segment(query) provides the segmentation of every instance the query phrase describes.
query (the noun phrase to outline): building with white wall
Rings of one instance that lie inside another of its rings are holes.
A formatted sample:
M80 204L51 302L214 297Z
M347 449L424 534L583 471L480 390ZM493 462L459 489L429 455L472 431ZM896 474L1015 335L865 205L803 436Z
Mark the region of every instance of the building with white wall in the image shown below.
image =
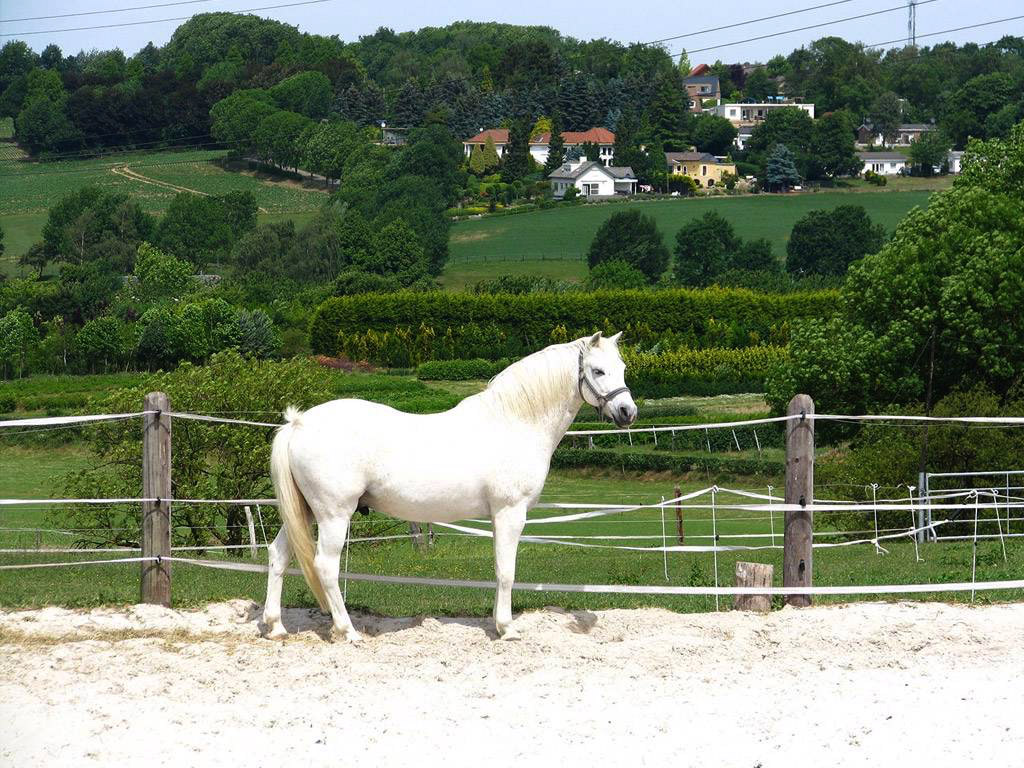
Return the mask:
M738 103L719 104L710 110L711 113L727 119L737 127L746 126L751 126L763 121L771 111L786 108L797 108L805 111L812 120L815 116L814 103L804 103L779 101L777 102Z
M561 199L570 187L575 187L580 195L588 197L610 197L616 195L628 195L635 194L638 180L631 167L604 166L600 161L577 160L564 164L549 175L554 198Z
M856 152L863 165L861 173L865 173L869 171L882 175L896 175L904 171L907 166L907 157L901 153L893 152Z

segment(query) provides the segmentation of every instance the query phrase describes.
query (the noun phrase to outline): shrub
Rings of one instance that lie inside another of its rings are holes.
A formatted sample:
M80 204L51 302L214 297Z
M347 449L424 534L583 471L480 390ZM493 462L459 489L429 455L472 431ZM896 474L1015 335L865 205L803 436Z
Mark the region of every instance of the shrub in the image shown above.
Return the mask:
M841 205L832 210L822 210L812 211L795 223L787 245L786 270L792 273L807 274L844 275L852 262L870 253L876 253L885 241L885 230L883 226L874 224L863 207L852 205Z
M478 358L467 360L438 360L421 363L416 370L417 379L426 380L459 381L482 379L490 379L510 364L509 360L490 361Z
M627 368L626 379L636 394L645 397L668 397L682 395L708 395L763 391L765 379L771 370L786 358L785 348L770 346L759 346L742 349L715 348L705 349L683 349L667 352L655 353L639 352L625 346L623 355Z
M613 213L599 228L588 251L588 265L592 268L603 262L615 260L623 261L644 274L649 282L655 282L667 268L669 260L669 252L653 218L644 215L636 209Z
M784 462L759 459L747 459L709 454L689 456L682 456L664 453L625 452L611 450L570 448L562 447L555 450L551 464L552 468L580 468L589 467L612 468L636 472L659 471L686 472L693 471L704 471L717 475L727 474L740 475L780 475L784 470Z
M587 281L587 286L590 290L611 289L636 289L645 287L648 281L646 276L639 270L624 261L616 259L599 263L590 270Z
M497 359L522 356L557 340L551 334L560 327L567 334L564 340L601 330L610 331L625 330L628 343L655 343L670 334L677 344L693 346L742 346L767 342L785 344L788 340L788 329L794 320L805 318L827 319L835 312L836 292L829 291L768 295L741 289L712 288L701 290L623 291L532 293L526 295L451 293L437 291L372 294L329 298L316 309L310 327L311 346L314 353L333 355L338 352L338 335L393 330L399 321L412 329L424 325L433 328L440 339L448 329L470 324L494 329L503 336L500 347L471 354L451 354L446 357Z

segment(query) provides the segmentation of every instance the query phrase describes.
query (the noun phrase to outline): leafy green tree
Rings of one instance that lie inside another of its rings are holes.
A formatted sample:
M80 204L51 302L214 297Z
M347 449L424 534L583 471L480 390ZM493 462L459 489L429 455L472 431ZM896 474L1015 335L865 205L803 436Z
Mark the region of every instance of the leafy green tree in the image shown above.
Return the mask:
M823 412L863 412L924 399L931 379L934 401L956 388L984 384L998 394L1007 392L1024 369L1024 317L1016 309L1024 299L1024 236L1017 213L1024 202L1024 124L1016 125L1009 139L972 142L965 169L949 190L932 195L927 208L916 208L904 218L885 247L850 267L834 321L803 322L791 335L789 360L768 381L768 397L777 410L797 391L809 393Z
M29 315L21 309L12 309L0 318L0 372L4 378L25 376L27 360L38 344L38 333Z
M730 121L716 115L702 114L694 118L690 134L690 138L697 150L715 155L724 155L728 153L737 134L737 130Z
M46 258L50 261L82 263L95 257L100 244L113 240L129 248L133 254L139 243L150 238L154 228L154 219L125 193L107 191L95 184L65 194L50 209L42 232ZM130 271L131 262L124 266Z
M877 96L870 108L869 119L875 132L881 135L884 143L891 146L895 143L898 133L898 128L902 122L903 102L893 91L884 91Z
M368 140L353 122L326 122L315 125L307 136L303 151L302 162L307 170L324 176L329 186L331 179L340 179L346 163L353 152L361 150L369 144Z
M771 242L763 237L755 240L746 241L735 251L729 264L729 269L766 273L775 273L780 271L780 265L774 254Z
M591 290L614 289L639 289L646 288L649 284L647 276L634 266L620 259L601 262L590 269L587 281L587 288Z
M174 197L156 230L154 242L158 248L180 259L187 260L200 269L211 263L222 263L226 258L234 239L231 225L223 207L216 198L183 192Z
M925 131L919 138L910 145L910 159L913 167L925 176L931 176L936 168L940 168L946 163L951 143L942 130Z
M306 132L312 125L310 119L298 113L280 110L268 115L261 120L253 136L253 144L258 157L265 162L271 163L279 167L296 169L302 158Z
M71 354L77 359L79 369L92 373L122 370L130 361L133 354L135 341L131 327L117 318L107 315L88 321L75 335Z
M270 95L280 109L301 114L316 120L325 117L330 110L332 98L332 86L327 76L320 71L304 71L284 79L269 90Z
M804 152L809 149L813 132L813 121L805 111L795 106L769 110L764 120L756 125L747 144L749 151L757 153L768 153L776 144L783 143L795 152Z
M776 144L770 151L766 159L765 168L765 183L767 188L772 191L784 191L790 187L800 185L801 177L796 167L796 160L791 150L784 144Z
M483 167L485 172L492 172L498 168L501 163L501 159L497 153L497 149L492 136L489 135L485 141L484 149L482 150L483 160Z
M821 116L814 124L809 152L810 156L810 165L814 175L834 178L839 176L856 175L862 167L862 163L856 154L852 127L845 113L835 112Z
M34 153L60 150L75 141L77 133L67 117L62 104L44 96L38 96L28 101L23 109L18 113L15 123L16 132L19 142Z
M193 267L189 262L164 253L148 243L142 242L139 247L135 264L134 275L138 283L138 293L140 302L145 305L176 301L189 292L193 284Z
M340 296L355 295L365 293L386 293L401 290L403 286L394 275L382 275L371 272L367 272L357 267L350 267L341 271L333 282L331 292L333 296Z
M401 284L408 285L426 276L428 272L428 266L424 250L415 231L404 220L396 219L381 229L373 239L372 248L364 254L362 263L357 265L370 272L386 276L395 276Z
M529 138L531 126L528 120L521 118L514 121L511 126L502 169L502 179L507 183L520 180L531 172L532 161L529 152Z
M18 265L29 268L35 271L38 276L41 276L44 269L50 261L45 247L42 242L37 242L32 245L22 255L18 257Z
M741 243L729 221L716 212L708 212L701 217L690 221L677 231L674 255L674 280L685 285L698 286L708 286L717 275L731 267L734 253L739 250Z
M262 120L277 111L270 94L260 89L245 89L235 91L223 99L215 103L210 110L211 126L210 131L214 138L229 145L240 153L255 151L254 141L255 133Z
M656 282L668 266L669 252L653 218L633 209L612 214L600 226L588 250L588 264L591 269L602 263L610 261L621 261L640 271L650 283Z
M580 146L584 157L589 161L600 161L600 146L593 142L585 142Z
M744 94L746 99L753 102L763 102L770 96L775 96L776 89L764 67L756 67L747 77L743 88Z
M803 274L844 275L850 264L868 254L878 252L885 241L885 227L873 223L863 207L854 205L842 205L830 210L812 211L795 223L787 244L786 268L790 273Z
M943 126L953 140L956 146L964 147L970 137L983 138L990 138L985 130L987 118L1003 109L1008 103L1020 102L1020 87L1007 72L992 72L971 78L946 98L943 108Z

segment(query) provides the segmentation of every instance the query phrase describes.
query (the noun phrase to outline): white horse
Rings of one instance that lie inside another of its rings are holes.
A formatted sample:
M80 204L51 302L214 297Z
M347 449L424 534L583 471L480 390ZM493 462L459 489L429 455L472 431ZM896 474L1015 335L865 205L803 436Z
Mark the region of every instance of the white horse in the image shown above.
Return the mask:
M497 375L483 392L465 399L450 411L426 415L407 414L379 404L353 399L333 400L302 413L290 407L272 445L271 470L283 526L269 550L268 591L263 617L268 637L284 636L280 607L283 575L293 552L320 607L332 614L334 634L347 641L359 641L339 589L339 564L351 517L359 506L368 506L393 517L415 522L452 522L471 517L490 516L493 526L497 589L494 616L498 635L509 640L517 635L512 628L511 591L514 580L516 552L528 509L536 503L546 479L552 454L584 401L621 427L634 423L638 410L624 381L625 366L618 351L618 334L606 339L599 333L569 343L552 345L513 364ZM315 551L310 525L314 518L319 528Z

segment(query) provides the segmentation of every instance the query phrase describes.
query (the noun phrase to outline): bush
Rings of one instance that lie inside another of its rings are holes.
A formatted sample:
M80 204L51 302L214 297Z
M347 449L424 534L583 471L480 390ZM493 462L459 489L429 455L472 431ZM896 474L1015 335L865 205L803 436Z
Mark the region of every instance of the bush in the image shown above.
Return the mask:
M590 270L587 281L587 286L590 290L613 289L638 289L647 286L647 277L639 270L624 261L616 259L599 263Z
M878 186L886 186L887 182L887 177L870 170L864 172L864 179L871 184Z
M835 310L838 295L831 291L768 295L740 289L711 288L702 290L622 291L534 293L524 295L451 293L437 291L372 294L329 298L316 309L309 329L313 353L335 355L338 351L339 334L393 331L399 321L410 328L431 327L439 339L450 329L470 324L493 329L504 336L498 348L471 354L450 354L447 358L483 358L520 357L555 341L564 341L600 330L609 331L625 330L628 343L656 343L667 335L688 346L743 346L768 342L787 344L790 324L799 318L829 319Z
M841 205L832 210L818 210L810 212L794 224L787 246L786 270L792 273L805 274L844 275L851 263L867 254L876 253L884 244L886 235L884 227L873 223L863 207L852 205Z
M416 370L417 379L425 380L458 381L484 379L490 379L510 364L508 359L492 361L477 358L469 360L438 360L421 363Z
M685 456L662 453L625 452L621 451L561 447L554 452L551 464L552 468L584 468L588 467L611 468L637 472L660 471L682 472L703 471L718 475L781 475L784 470L784 462L771 460L739 458L712 454Z
M669 252L653 218L644 215L635 209L613 213L599 228L588 251L588 265L592 269L600 263L616 260L625 262L645 275L648 281L653 283L663 274L669 263Z

